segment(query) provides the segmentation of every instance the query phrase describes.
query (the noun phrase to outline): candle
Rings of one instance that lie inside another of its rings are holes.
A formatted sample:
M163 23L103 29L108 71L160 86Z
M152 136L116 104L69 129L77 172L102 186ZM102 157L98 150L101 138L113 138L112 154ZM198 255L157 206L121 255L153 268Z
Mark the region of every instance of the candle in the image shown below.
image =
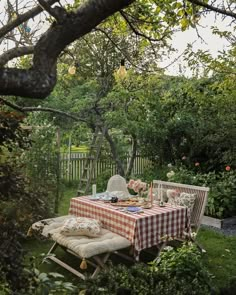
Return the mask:
M93 184L92 187L92 196L95 197L96 197L96 184Z
M160 201L162 205L163 203L163 194L162 185L160 188L161 192L160 193Z
M151 204L153 204L153 196L152 187L152 183L151 181L150 190L150 196Z

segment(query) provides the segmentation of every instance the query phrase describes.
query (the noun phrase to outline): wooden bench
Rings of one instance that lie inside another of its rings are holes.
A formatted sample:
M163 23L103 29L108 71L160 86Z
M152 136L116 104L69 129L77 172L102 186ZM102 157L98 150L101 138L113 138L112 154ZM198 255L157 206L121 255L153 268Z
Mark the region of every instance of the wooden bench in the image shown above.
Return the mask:
M61 226L62 226L66 219L73 217L72 215L58 217L42 220L35 223L31 226L31 234L33 233L46 239L50 239L54 241L54 243L44 259L50 259L74 274L84 280L86 279L86 275L68 265L57 257L55 251L59 245L61 247L66 251L72 254L81 260L80 269L87 269L87 263L94 267L94 270L91 276L92 278L96 276L99 271L104 268L107 261L111 253L119 254L117 251L128 247L131 245L130 241L125 238L106 229L102 228L101 233L99 237L75 236L66 236L60 233Z

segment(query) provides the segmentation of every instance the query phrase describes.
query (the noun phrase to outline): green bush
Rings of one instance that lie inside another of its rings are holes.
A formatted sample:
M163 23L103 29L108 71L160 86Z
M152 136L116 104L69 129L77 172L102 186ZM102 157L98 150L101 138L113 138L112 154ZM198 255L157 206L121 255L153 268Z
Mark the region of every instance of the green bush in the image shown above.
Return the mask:
M165 281L162 283L163 289L168 288L168 283L172 282L173 287L170 287L171 293L167 292L166 294L170 294L175 291L178 294L209 294L211 289L210 284L211 280L211 276L203 265L200 253L196 246L190 242L182 245L178 250L168 246L165 251L161 252L160 257L153 261L151 265L152 270L159 272L165 276Z
M233 171L228 171L216 173L217 172L211 172L203 174L194 172L183 168L179 168L177 169L173 169L174 173L169 179L171 181L180 183L184 183L193 185L206 186L210 188L208 196L208 202L206 208L205 214L213 217L222 218L230 217L236 215L236 173Z
M220 218L224 218L234 216L236 215L236 176L235 172L232 171L228 172L224 172L217 174L214 172L203 175L199 177L202 183L210 187L210 193L209 191L208 201L206 209L206 214L212 216Z
M149 183L150 183L154 180L153 179L157 180L162 179L160 180L165 180L167 179L166 175L168 171L168 167L164 166L166 167L158 167L148 168L144 169L144 170L141 177L142 181Z
M235 145L236 126L235 121L236 117L235 90L231 88L222 90L217 87L227 77L212 76L211 78L193 79L188 79L181 77L172 77L162 76L150 92L147 90L146 100L150 107L147 120L141 126L139 134L139 140L141 148L145 155L154 158L157 163L161 165L166 162L176 163L186 156L185 165L190 169L194 168L194 163L200 162L202 172L206 173L214 171L220 172L224 166L229 165L236 168ZM147 89L151 86L150 83Z
M86 295L91 294L123 294L140 295L153 294L170 295L174 294L181 295L205 295L210 294L211 288L210 284L211 276L203 266L201 260L201 255L194 245L190 244L187 244L176 250L171 247L169 247L161 253L159 258L155 260L148 265L140 263L129 268L122 265L114 266L103 272L94 280L90 280L85 283Z
M29 148L29 140L27 132L20 127L21 118L11 113L1 113L0 118L1 123L0 128L1 134L3 135L0 141L0 150L4 152L4 156L1 160L0 171L0 223L1 227L0 236L0 294L12 294L16 295L29 294L50 294L48 293L36 293L32 291L38 285L35 279L34 273L26 268L24 261L24 251L21 242L24 238L29 226L35 221L49 215L50 208L47 201L48 193L45 186L32 186L32 179L24 175L24 164L21 159L22 152Z
M102 192L106 191L107 187L107 185L108 181L112 174L110 169L103 171L102 173L98 175L96 182L97 186L97 192Z

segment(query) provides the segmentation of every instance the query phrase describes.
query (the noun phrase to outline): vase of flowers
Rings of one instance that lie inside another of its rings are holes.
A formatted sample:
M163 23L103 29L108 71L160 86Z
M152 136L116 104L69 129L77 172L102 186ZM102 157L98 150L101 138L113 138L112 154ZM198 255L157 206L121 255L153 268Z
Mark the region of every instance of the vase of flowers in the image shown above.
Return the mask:
M137 192L138 197L143 197L145 196L145 192L147 188L147 184L146 183L141 181L140 179L136 180L131 179L127 185L128 188L133 190L136 194Z

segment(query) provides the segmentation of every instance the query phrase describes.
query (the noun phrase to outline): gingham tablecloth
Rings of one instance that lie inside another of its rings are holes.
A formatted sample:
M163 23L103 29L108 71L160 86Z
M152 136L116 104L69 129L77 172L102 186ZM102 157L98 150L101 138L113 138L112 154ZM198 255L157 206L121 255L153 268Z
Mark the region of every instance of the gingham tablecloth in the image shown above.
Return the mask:
M84 197L76 197L71 199L70 202L69 214L73 215L98 219L102 222L104 228L106 228L130 240L136 252L138 253L142 250L159 244L165 238L170 238L183 237L184 232L188 223L188 215L187 208L179 206L173 207L167 204L166 207L160 207L154 204L154 206L150 209L144 209L144 212L140 214L131 214L116 210L116 208L109 203L105 203L102 201L97 201L91 200L86 196Z

